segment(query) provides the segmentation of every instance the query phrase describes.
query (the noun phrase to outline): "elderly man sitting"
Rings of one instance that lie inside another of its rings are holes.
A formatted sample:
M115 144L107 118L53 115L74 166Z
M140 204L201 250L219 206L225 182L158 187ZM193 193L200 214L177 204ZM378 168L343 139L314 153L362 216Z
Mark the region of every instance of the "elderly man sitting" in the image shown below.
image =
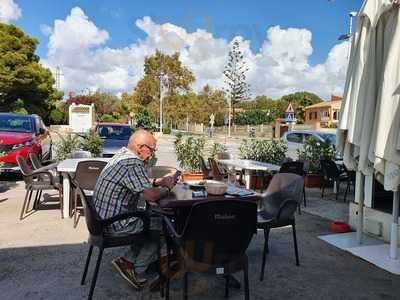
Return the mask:
M93 197L96 210L101 218L108 218L131 211L136 209L139 196L142 192L146 201L151 205L157 205L159 199L166 195L170 189L176 184L176 178L175 174L170 174L164 177L151 180L148 176L145 169L145 162L152 156L156 149L156 141L152 134L139 128L130 138L127 147L118 151L106 166L98 178ZM144 284L146 280L139 278L138 273L144 272L149 264L157 260L157 241L150 239L142 245L132 245L129 250L124 256L113 260L113 265L123 277L133 286L138 289ZM111 232L128 232L135 233L143 230L143 222L138 218L134 218L113 223L108 229ZM160 224L151 224L152 229L161 229L161 221Z

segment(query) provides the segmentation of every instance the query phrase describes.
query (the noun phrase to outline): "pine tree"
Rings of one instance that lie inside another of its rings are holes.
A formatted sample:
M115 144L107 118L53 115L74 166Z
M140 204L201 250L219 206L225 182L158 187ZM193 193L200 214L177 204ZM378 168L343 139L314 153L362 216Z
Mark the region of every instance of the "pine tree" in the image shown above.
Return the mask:
M245 73L249 70L246 66L246 64L243 58L243 54L240 48L240 42L236 39L233 43L231 49L229 53L229 57L228 62L224 69L223 73L225 77L225 82L227 86L225 90L231 102L232 108L232 113L231 118L234 119L235 109L235 105L241 101L246 100L250 98L249 89L250 85L246 81L246 77Z

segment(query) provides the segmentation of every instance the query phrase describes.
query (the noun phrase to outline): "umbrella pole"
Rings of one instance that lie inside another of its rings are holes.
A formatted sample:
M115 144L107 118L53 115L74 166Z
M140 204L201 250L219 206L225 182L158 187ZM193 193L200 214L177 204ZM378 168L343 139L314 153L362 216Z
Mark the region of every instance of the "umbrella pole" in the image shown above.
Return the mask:
M357 171L356 174L355 196L355 197L358 202L358 216L357 225L356 240L358 245L362 244L363 225L364 217L364 183L365 177L361 172Z
M392 213L393 217L393 221L391 229L390 250L390 258L393 259L397 259L398 251L398 228L399 208L399 196L400 192L398 191L394 191L393 194L393 211Z

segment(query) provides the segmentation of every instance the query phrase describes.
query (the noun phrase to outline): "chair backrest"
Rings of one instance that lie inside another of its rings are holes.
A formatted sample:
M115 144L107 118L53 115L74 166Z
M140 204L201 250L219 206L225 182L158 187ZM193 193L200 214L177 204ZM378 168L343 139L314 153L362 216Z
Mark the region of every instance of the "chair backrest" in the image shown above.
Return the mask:
M174 173L178 170L176 168L165 166L152 166L154 167L150 167L147 172L150 179L151 178L160 178L168 174Z
M325 160L320 160L321 168L325 179L335 179L339 177L340 173L340 171L335 162L331 160L329 160L323 159Z
M75 187L81 199L84 209L84 214L86 222L87 227L89 232L92 236L97 236L102 235L104 228L103 224L101 223L101 219L96 210L92 202L92 198L87 197L82 189L78 184L76 187Z
M287 219L292 219L296 210L297 204L301 202L302 196L302 191L304 187L304 180L302 176L296 174L290 173L279 173L274 175L266 191L263 195L263 203L264 211L272 215L278 219L282 220ZM294 204L289 204L284 207L281 206L286 200L292 201Z
M26 185L32 183L33 179L33 178L34 177L30 176L33 172L33 171L28 165L24 158L22 156L18 155L16 158L17 163L23 176L23 179Z
M43 166L40 161L37 155L36 154L31 152L30 154L29 152L29 158L31 162L33 167L35 170L40 168L43 167Z
M85 190L94 190L98 177L105 166L106 166L107 162L103 161L90 160L88 161L82 161L78 163L76 171L74 176L74 180L79 186L81 188Z
M210 170L206 165L204 158L200 155L199 158L201 170L205 178L209 176Z
M72 158L91 158L92 156L91 152L87 151L79 150L80 151L76 151L72 152L71 157Z
M221 153L217 153L217 159L232 159L233 157L234 156L230 153L226 152L219 152Z
M302 176L304 175L304 163L300 161L289 161L291 162L286 162L282 163L279 173L291 173L296 174Z
M202 264L213 265L224 263L237 258L243 256L253 236L257 231L257 204L250 201L224 199L226 200L213 200L201 202L193 205L183 230L182 237L184 247L185 255L193 262Z
M209 158L209 162L211 169L212 175L215 180L222 180L224 176L224 175L221 171L216 160L212 158Z

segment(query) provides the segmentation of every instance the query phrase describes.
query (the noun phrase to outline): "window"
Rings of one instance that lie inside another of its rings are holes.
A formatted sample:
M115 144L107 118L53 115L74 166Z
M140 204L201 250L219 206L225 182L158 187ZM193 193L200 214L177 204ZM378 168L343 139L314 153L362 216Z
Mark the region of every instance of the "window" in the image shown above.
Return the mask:
M337 111L334 111L333 115L333 119L335 120L339 119L337 117Z
M312 112L310 112L309 115L309 120L312 120Z
M129 138L133 132L133 129L127 126L107 125L101 125L97 127L97 133L99 134L101 138L110 139L114 139L125 140L129 139Z
M0 130L4 131L23 132L32 132L33 130L33 125L30 117L23 116L9 115L1 115L0 118Z
M302 143L302 134L298 133L291 133L287 135L287 138L286 136L288 142L298 143Z
M314 118L317 119L317 112L314 112Z

